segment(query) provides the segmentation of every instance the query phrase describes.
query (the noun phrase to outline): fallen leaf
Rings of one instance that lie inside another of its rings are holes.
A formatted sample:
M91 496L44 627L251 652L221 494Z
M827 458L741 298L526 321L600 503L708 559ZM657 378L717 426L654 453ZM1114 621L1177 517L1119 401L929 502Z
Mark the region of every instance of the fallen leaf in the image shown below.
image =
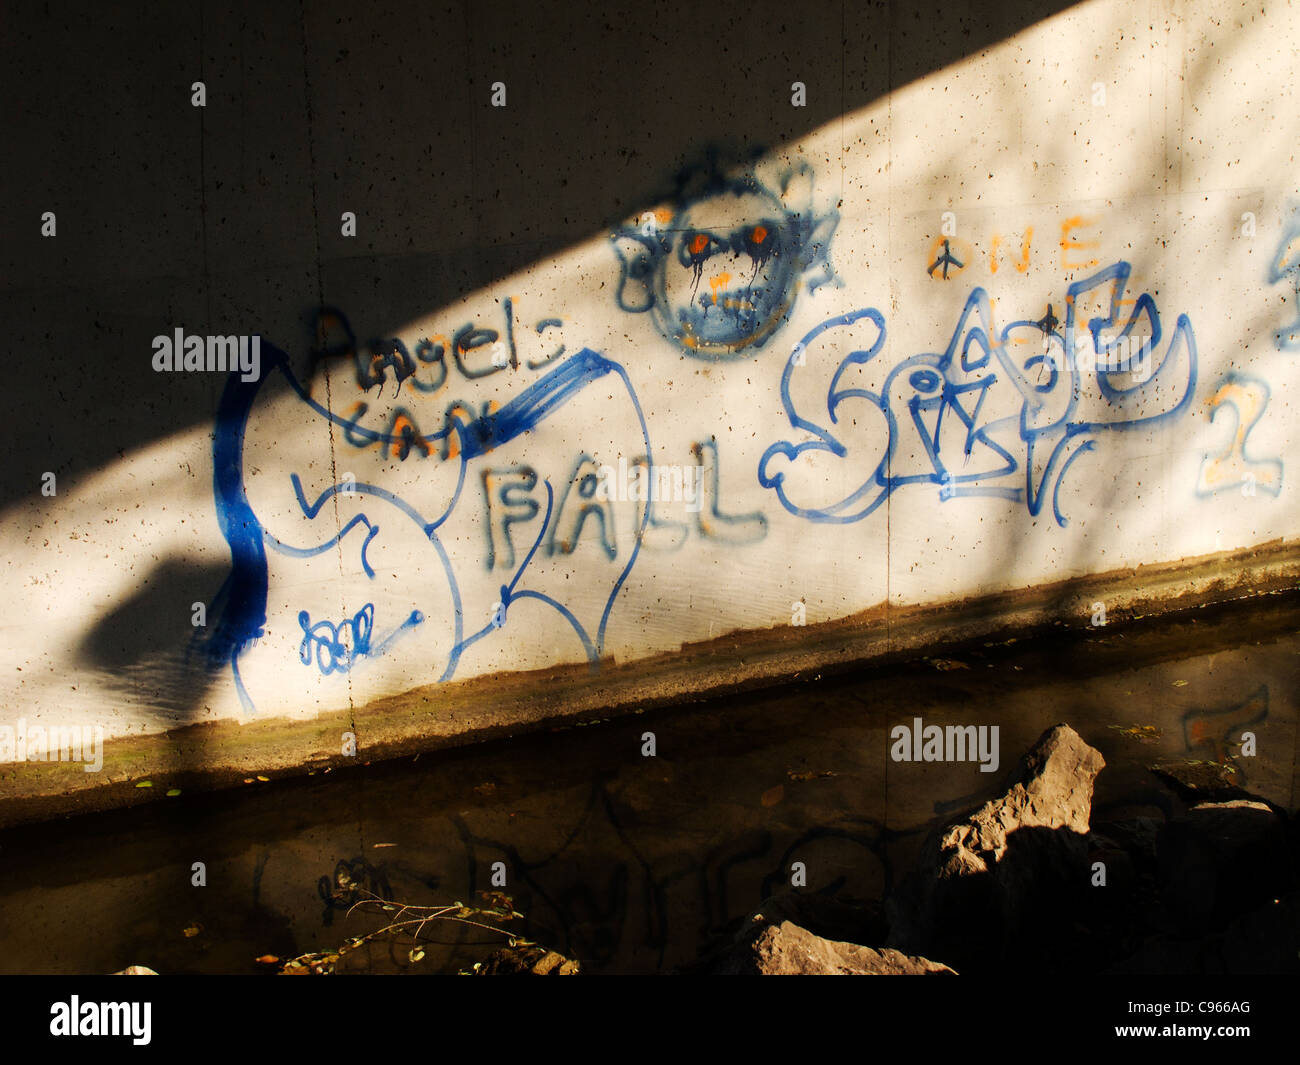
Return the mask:
M1135 739L1141 742L1148 742L1160 738L1162 734L1160 730L1154 726L1135 724L1131 726L1109 725L1110 729L1117 731L1131 739Z
M382 848L394 847L398 845L394 843L376 843L372 845L375 849Z
M410 951L409 956L409 960L413 963L419 962L424 957L424 953L423 949L417 947Z
M263 775L259 775L256 778L258 781L267 782L271 779Z
M200 934L202 930L202 926L196 923L187 927L183 931L184 936L187 938L192 938Z
M181 789L177 788L171 788L165 793L167 797L173 797L181 795Z
M153 786L151 780L146 780L136 783L135 786L137 788L150 788Z
M774 787L764 792L761 797L761 804L765 807L771 807L778 803L783 799L784 793L784 786L779 784Z
M280 960L277 956L270 954L266 954L255 959L256 962L260 964L277 964Z
M1178 687L1186 686L1189 682L1185 680L1180 679L1173 682L1173 686Z
M832 777L836 775L833 771L797 771L789 770L787 773L787 778L793 782L804 782L819 778Z
M969 666L964 662L958 660L946 659L932 659L932 664L938 669L942 671L950 671L960 669L969 669Z

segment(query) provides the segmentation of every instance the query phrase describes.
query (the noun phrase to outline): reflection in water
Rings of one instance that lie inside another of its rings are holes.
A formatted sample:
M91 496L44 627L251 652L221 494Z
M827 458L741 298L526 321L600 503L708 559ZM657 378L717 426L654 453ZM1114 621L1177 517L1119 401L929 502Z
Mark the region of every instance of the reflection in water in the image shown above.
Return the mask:
M253 959L329 950L378 926L345 912L365 892L417 906L479 900L501 890L526 917L513 930L582 963L584 972L656 972L682 968L726 942L764 898L789 890L795 862L806 868L807 891L870 904L883 898L910 866L927 831L938 822L1000 793L1019 755L1050 725L1067 721L1107 758L1094 795L1093 822L1145 816L1160 821L1181 809L1183 800L1147 767L1160 762L1228 762L1236 783L1290 811L1295 804L1297 630L1295 604L1283 597L1244 609L1199 611L1174 622L1025 641L946 648L942 659L908 663L455 752L17 830L0 834L0 858L12 874L0 892L0 970L107 973L137 962L164 972L267 972ZM999 773L983 774L976 762L891 762L889 730L918 716L928 724L999 725L1003 760ZM472 927L439 921L420 960L382 945L349 955L349 970L458 971L485 957L502 940ZM658 756L641 757L641 733L656 732ZM1241 756L1241 732L1257 735L1257 755ZM207 887L191 887L191 865L207 866Z

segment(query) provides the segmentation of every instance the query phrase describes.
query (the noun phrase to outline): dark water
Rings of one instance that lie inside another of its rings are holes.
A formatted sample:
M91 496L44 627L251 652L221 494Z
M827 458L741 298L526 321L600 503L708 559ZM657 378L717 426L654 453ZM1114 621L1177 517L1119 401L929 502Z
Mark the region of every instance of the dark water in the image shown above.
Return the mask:
M151 807L10 830L0 835L0 972L107 973L135 963L166 973L267 973L254 958L328 950L378 924L326 904L319 886L347 862L355 879L413 905L477 900L502 861L522 934L580 960L587 972L665 972L688 964L726 941L763 898L789 888L791 863L805 863L809 888L861 900L879 899L909 867L927 830L949 815L999 794L1019 755L1050 725L1067 721L1107 758L1094 795L1093 821L1169 813L1177 801L1147 768L1152 763L1225 758L1247 727L1257 735L1258 755L1235 758L1237 784L1291 811L1297 807L1297 678L1300 674L1300 604L1294 594L1152 622L1013 643L949 648L939 660L879 668L831 681L807 678L780 689L556 731L506 743L205 796L184 796ZM889 729L918 715L926 724L999 725L1002 763L997 773L981 773L978 764L904 763L889 760ZM405 946L369 946L348 956L349 970L456 972L502 943L501 936L442 922L426 930L425 958L412 966ZM206 862L207 886L191 887L191 865ZM657 757L640 754L645 731L656 733ZM1119 731L1153 725L1159 735L1143 740Z

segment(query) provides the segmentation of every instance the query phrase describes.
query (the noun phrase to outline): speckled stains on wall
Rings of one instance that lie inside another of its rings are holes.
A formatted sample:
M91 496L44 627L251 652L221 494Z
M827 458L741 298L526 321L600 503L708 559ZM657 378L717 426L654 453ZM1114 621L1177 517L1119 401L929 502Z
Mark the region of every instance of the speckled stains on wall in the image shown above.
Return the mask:
M404 68L373 102L327 72L372 55L367 37L337 43L330 25L285 26L285 41L329 40L309 54L310 86L268 63L313 114L233 133L227 103L272 87L213 90L201 135L241 150L204 152L222 178L197 183L195 225L219 250L138 282L119 254L102 268L122 283L92 314L114 366L94 400L76 391L68 409L124 412L108 433L87 430L55 497L21 497L8 509L9 675L0 675L0 700L57 725L103 724L110 738L211 720L304 719L372 705L428 688L559 666L606 672L726 635L763 633L937 605L1293 538L1300 519L1291 466L1296 452L1296 118L1269 71L1291 69L1300 34L1286 10L1261 14L1218 0L1199 11L1135 15L1120 0L1092 0L915 65L910 26L886 24L889 60L870 52L873 9L846 10L846 28L808 27L819 61L844 48L833 91L804 70L768 83L749 75L737 109L770 91L780 114L759 135L728 128L720 96L665 77L646 126L625 121L628 101L574 100L573 78L510 84L509 103L401 89ZM261 337L259 379L150 373L150 340L184 325L190 332ZM225 198L235 169L244 211L273 194L285 223L270 240ZM805 81L815 123L791 106L791 81ZM577 128L586 154L575 164L554 146ZM652 75L662 60L638 39L628 46ZM358 114L399 113L376 132Z
M1060 225L1059 254L1027 280L1086 275L1027 304L1042 317L1008 318L1009 296L995 313L997 281L968 290L942 351L887 354L887 315L871 306L826 318L773 358L764 349L785 332L806 277L809 301L826 282L842 301L854 298L833 267L836 209L818 209L811 166L786 167L773 192L752 167L723 173L711 157L705 170L682 175L678 202L648 209L612 235L620 279L607 317L650 314L657 338L570 347L571 311L501 294L490 317L361 342L344 312L328 308L317 315L311 366L320 372L300 381L284 352L272 347L268 367L286 379L308 422L323 422L329 462L304 451L299 468L246 443L264 383L228 382L214 438L215 502L235 565L217 600L216 624L196 637L212 670L228 670L246 714L293 675L329 681L388 659L415 685L472 672L475 646L550 643L554 662L580 655L598 670L623 613L638 609L621 594L647 556L656 614L694 611L672 571L653 564L657 551L690 569L706 549L726 563L698 580L728 589L767 536L772 501L808 527L785 562L794 625L807 621L800 580L817 579L816 546L841 540L904 488L925 489L924 511L961 510L980 500L1004 521L1011 504L1048 523L1015 533L1030 544L1069 527L1070 474L1087 481L1114 435L1143 433L1150 443L1193 416L1201 361L1189 314L1161 312L1152 293L1133 284L1133 264L1078 258L1102 245L1078 233L1101 222L1074 214ZM1207 399L1212 419L1225 404L1246 411L1227 450L1203 460L1196 492L1201 498L1248 483L1278 495L1283 462L1246 456L1247 438L1269 403L1267 385L1235 375ZM684 437L644 351L677 348L679 365L712 364L690 393L694 431ZM784 410L761 420L727 408L728 379L743 369L747 384L771 378ZM751 512L730 513L722 500L721 457L738 452L727 483L764 490ZM339 572L316 585L293 579L294 565L324 555ZM677 476L678 493L662 492L656 475L673 452L695 476ZM273 608L269 554L278 556L276 582L295 589ZM263 482L251 505L243 472L255 460ZM1018 274L1030 275L1029 225ZM1121 492L1132 489L1122 468L1111 479ZM698 499L683 499L682 484L697 484ZM742 461L760 441L765 445L755 464ZM262 669L256 681L245 681L249 661ZM949 303L922 286L926 303ZM754 427L739 440L734 420Z

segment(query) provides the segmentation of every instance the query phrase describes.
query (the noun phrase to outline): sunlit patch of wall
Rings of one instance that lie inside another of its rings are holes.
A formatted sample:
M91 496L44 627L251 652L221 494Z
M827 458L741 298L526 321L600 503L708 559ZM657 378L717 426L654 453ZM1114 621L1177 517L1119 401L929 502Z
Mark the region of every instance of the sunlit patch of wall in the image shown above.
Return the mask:
M241 320L261 341L261 376L213 378L210 424L135 449L48 497L32 496L5 511L8 671L0 699L36 720L103 723L116 736L204 720L315 716L446 682L573 664L597 670L728 634L841 619L873 608L945 602L1295 537L1298 362L1291 348L1298 115L1284 78L1300 39L1286 9L1264 15L1221 2L1198 11L1093 0L757 155L702 142L678 172L639 176L640 186L669 189L614 220L593 220L586 240L410 320L388 320L381 300L335 301L327 284L296 293L301 328ZM126 317L122 357L146 359L159 323ZM405 254L397 237L374 253Z

